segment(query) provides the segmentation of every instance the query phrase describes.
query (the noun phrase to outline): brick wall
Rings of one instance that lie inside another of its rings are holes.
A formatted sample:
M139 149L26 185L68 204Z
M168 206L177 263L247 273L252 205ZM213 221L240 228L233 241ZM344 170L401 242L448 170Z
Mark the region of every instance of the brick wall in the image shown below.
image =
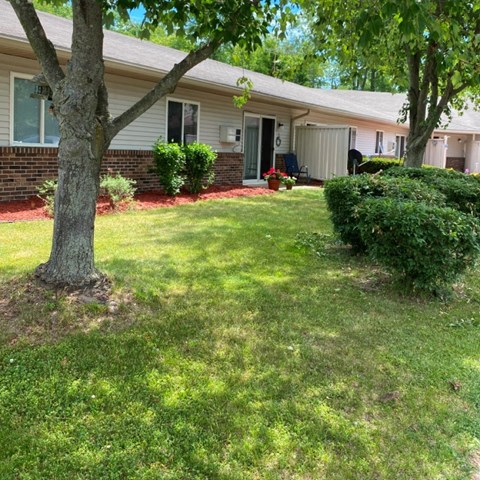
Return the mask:
M241 185L243 180L243 153L235 153L219 152L215 165L215 185Z
M20 200L25 199L37 194L36 187L42 184L45 180L57 177L57 148L31 147L0 147L0 201ZM106 173L110 169L114 172L135 180L138 191L147 191L158 190L160 186L156 175L151 172L153 165L153 156L151 151L139 150L108 150L105 156L102 167L102 173ZM219 153L215 167L215 184L219 185L234 184L241 184L243 176L243 153Z
M465 166L465 158L463 157L447 157L446 162L446 168L451 168L458 171L463 172L464 172Z
M141 192L159 190L160 186L158 178L153 171L154 167L153 152L146 150L108 150L103 159L101 172L104 174L110 170L114 173L119 173L123 176L134 180L137 182L135 186L137 191Z
M24 199L36 194L36 187L42 184L45 180L57 177L57 148L7 147L0 147L0 201L15 200Z

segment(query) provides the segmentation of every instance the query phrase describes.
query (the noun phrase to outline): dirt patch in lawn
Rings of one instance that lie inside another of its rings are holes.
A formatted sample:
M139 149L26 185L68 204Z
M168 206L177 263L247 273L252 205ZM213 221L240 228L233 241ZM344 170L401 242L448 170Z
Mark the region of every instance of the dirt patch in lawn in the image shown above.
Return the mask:
M0 344L8 345L27 344L32 345L57 342L69 334L73 333L97 331L109 332L122 330L132 325L138 315L138 307L131 292L119 290L112 294L109 281L105 279L93 286L81 289L55 289L44 284L32 275L27 275L0 282Z
M270 195L274 192L265 188L258 188L239 186L213 186L198 194L181 193L175 197L165 195L160 192L140 193L135 196L135 202L130 205L121 207L120 210L130 209L141 210L175 206L187 203L191 203L203 200L240 197L241 196ZM43 201L37 197L32 197L31 199L19 201L0 203L0 222L11 222L32 220L47 219L49 218L43 207ZM108 214L113 212L106 198L100 197L97 203L97 214L101 215Z

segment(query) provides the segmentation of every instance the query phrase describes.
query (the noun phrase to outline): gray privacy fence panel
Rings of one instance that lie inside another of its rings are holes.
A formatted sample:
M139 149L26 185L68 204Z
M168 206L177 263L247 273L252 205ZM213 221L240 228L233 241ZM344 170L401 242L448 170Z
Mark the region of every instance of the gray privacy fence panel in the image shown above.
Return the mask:
M347 160L349 141L349 126L297 126L295 134L296 145L295 149L299 164L308 166L309 172L313 178L322 180L329 179L334 177L347 175Z
M434 139L428 140L425 152L424 162L425 164L441 168L446 168L446 158L447 146L446 141L443 137L442 139Z

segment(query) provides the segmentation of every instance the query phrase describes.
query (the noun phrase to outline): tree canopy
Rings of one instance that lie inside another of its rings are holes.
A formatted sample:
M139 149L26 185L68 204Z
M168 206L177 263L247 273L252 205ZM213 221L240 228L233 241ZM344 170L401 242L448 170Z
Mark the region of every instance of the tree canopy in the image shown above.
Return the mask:
M480 0L325 0L321 3L310 0L303 0L303 7L311 13L317 45L324 55L334 58L338 63L354 70L358 63L367 66L371 72L380 72L382 76L389 78L398 89L407 91L408 101L401 119L409 120L410 126L407 150L407 165L418 166L422 163L426 144L434 129L440 125L442 114L448 114L453 105L457 108L463 108L466 99L475 97L480 80Z

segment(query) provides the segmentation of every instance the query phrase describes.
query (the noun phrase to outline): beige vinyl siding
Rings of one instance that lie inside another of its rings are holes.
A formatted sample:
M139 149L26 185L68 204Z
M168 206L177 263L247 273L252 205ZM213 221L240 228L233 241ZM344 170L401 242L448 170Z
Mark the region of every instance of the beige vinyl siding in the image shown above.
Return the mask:
M8 145L9 141L10 117L10 103L9 99L10 95L10 74L3 63L2 59L0 59L0 146Z
M448 138L448 144L447 157L465 157L465 152L467 141L470 137L466 135L456 134L451 134Z
M183 87L178 87L174 93L162 99L149 110L118 134L111 144L111 149L150 149L155 141L160 137L164 139L166 135L166 105L167 99L173 99L200 104L199 123L199 141L210 145L216 150L226 152L236 152L241 151L241 144L221 143L219 137L221 124L243 130L243 111L256 113L261 115L274 116L277 123L282 122L284 126L277 134L281 139L281 146L276 148L276 153L287 153L289 149L289 124L290 118L289 109L251 101L241 110L234 106L231 95L221 94L217 95ZM106 78L109 95L110 109L113 116L118 115L127 109L153 87L153 83L129 78L107 75Z
M150 150L155 142L160 136L164 137L165 127L165 100L158 102L133 122L120 132L112 141L110 148L115 149L129 149ZM118 116L129 108L153 87L152 83L129 78L106 75L106 82L109 93L109 105L110 111L113 116Z

